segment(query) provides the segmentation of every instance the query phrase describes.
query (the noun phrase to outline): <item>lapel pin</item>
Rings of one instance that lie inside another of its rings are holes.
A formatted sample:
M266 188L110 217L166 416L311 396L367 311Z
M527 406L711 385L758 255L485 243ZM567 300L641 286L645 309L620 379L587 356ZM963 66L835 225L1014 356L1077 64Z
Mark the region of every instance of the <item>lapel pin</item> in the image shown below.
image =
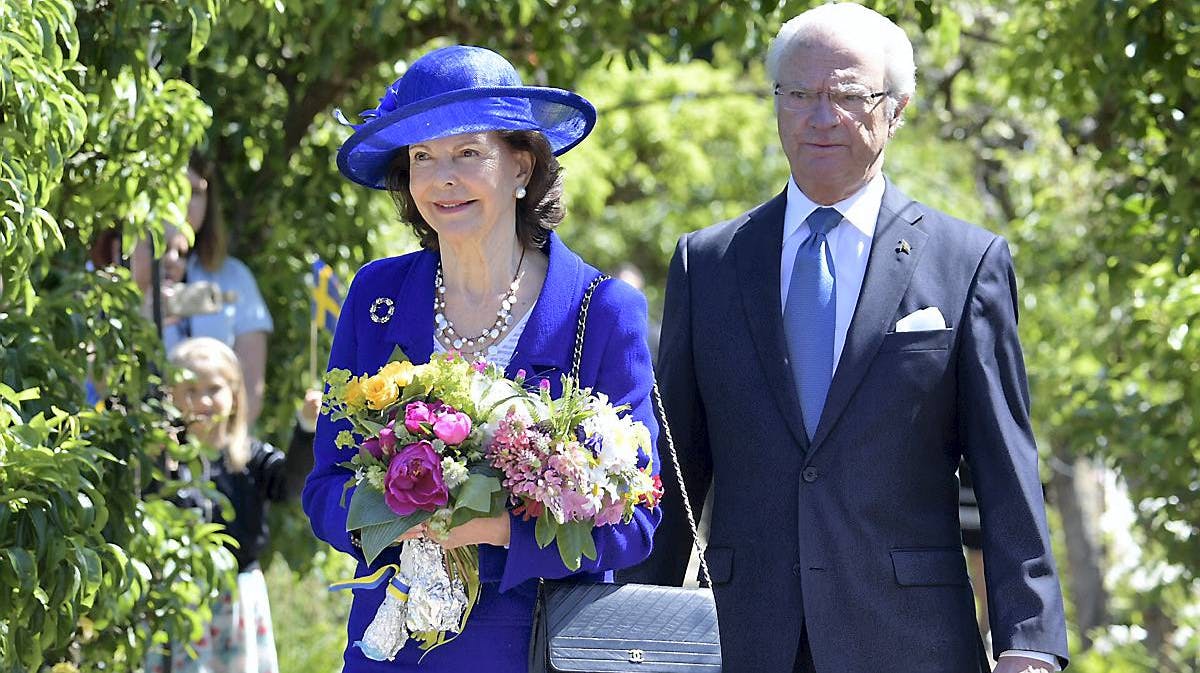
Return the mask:
M902 239L898 241L897 247L895 249L895 253L902 253L907 255L911 253L911 246L907 240Z
M393 315L395 310L395 305L392 299L385 297L378 297L372 303L369 310L370 319L374 322L380 324L387 323Z

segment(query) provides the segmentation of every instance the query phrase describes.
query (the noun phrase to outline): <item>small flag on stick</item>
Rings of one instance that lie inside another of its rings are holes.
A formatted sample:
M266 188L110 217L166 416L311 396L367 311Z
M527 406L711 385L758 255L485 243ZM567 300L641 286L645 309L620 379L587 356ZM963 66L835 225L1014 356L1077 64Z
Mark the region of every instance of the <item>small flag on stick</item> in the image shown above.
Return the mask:
M332 268L318 258L313 264L312 275L312 319L315 324L331 332L335 329L336 323L340 313L341 301L340 284Z
M319 330L323 328L332 333L335 329L340 312L342 297L339 282L331 267L318 258L313 264L311 276L308 283L311 289L312 306L310 328L310 375L311 385L321 387L317 377L317 338Z

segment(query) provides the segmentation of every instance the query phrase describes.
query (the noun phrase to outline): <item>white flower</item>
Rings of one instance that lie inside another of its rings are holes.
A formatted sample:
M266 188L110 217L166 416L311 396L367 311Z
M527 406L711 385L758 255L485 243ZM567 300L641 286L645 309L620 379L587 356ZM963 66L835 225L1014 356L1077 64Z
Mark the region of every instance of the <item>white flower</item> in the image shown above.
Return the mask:
M465 462L461 462L449 457L445 457L442 461L443 478L447 489L453 489L466 482L469 476L468 470Z
M639 448L648 447L648 432L640 422L618 416L611 406L607 405L596 409L596 414L583 423L584 431L590 435L597 435L602 438L598 460L603 467L610 472L619 472L636 466Z

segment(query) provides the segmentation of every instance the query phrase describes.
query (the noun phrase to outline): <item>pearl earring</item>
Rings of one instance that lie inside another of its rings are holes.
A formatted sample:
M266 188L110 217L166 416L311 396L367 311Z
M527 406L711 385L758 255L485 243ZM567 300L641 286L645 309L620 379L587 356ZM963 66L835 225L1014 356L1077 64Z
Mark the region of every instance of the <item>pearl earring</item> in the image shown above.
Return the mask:
M523 185L517 187L514 193L516 199L523 199L526 195L526 189Z

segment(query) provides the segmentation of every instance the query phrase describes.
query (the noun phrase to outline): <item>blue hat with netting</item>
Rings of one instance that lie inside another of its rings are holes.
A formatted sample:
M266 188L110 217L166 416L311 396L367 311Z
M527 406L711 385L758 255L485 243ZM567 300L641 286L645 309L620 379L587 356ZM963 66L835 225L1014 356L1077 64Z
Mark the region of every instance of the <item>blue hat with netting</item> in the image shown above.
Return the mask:
M432 51L411 64L408 70L388 88L378 107L359 113L364 123L352 125L336 110L339 121L354 128L355 132L341 146L337 158L338 169L352 181L376 189L386 189L386 179L395 155L407 145L467 133L507 130L538 131L546 137L555 155L561 155L584 139L594 127L597 115L594 106L579 94L555 88L524 86L514 67L498 53L479 47L455 45Z

